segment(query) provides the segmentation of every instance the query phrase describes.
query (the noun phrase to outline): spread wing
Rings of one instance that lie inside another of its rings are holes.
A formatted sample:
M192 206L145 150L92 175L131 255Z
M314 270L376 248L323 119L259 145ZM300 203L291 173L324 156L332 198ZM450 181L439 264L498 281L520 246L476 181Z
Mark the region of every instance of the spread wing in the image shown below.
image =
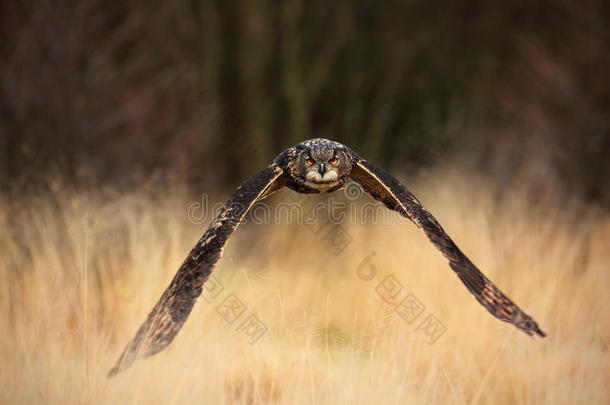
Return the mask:
M137 359L150 356L164 349L174 338L186 320L214 266L219 259L226 243L253 204L269 195L284 185L285 181L280 167L274 163L242 184L232 195L208 229L192 250L179 269L171 282L132 340L128 344L115 365L108 373L109 377L127 368Z
M513 301L504 294L471 262L446 233L438 222L407 189L393 176L365 160L357 160L350 176L354 180L361 184L364 190L374 198L382 202L389 208L398 212L416 224L449 261L449 265L479 302L494 316L506 322L511 323L529 335L537 334L542 337L546 336L534 319L521 310Z

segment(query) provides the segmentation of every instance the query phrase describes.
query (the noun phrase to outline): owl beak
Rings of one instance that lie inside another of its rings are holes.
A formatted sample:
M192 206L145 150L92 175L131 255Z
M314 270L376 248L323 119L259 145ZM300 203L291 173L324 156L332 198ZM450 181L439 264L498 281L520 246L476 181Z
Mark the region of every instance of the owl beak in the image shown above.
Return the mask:
M325 164L321 163L319 166L319 171L321 175L324 175L325 171L326 171Z

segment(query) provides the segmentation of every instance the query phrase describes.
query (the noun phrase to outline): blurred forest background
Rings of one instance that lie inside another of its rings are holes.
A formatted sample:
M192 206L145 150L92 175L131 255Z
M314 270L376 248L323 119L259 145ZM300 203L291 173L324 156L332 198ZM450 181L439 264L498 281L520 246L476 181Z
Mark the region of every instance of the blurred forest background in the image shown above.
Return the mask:
M283 149L307 138L325 137L340 141L387 169L408 173L443 162L488 175L507 188L526 177L535 197L552 191L554 198L575 195L604 208L610 207L610 77L610 3L602 0L524 1L494 3L479 1L392 1L381 4L371 1L249 1L245 2L184 0L106 2L101 0L3 2L0 8L0 183L4 191L37 192L44 190L51 175L77 187L106 184L125 187L154 176L157 180L184 179L198 191L230 189L265 165Z

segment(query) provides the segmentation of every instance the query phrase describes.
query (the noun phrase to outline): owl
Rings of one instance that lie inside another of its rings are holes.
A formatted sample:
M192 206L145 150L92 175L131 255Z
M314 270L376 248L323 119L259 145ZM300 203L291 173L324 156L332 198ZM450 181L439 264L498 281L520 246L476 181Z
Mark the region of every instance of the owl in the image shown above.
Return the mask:
M392 175L359 156L346 145L326 139L318 138L305 141L285 150L276 157L271 164L242 184L231 196L201 238L192 249L155 306L107 375L112 376L126 369L137 359L154 355L169 345L184 324L222 252L225 245L253 204L265 198L281 188L286 187L300 193L330 193L344 187L348 181L355 181L372 197L411 221L419 228L448 261L450 267L476 299L482 305L494 316L501 320L512 324L530 336L546 336L535 320L521 309L489 280L468 258L447 234L439 223L410 191Z

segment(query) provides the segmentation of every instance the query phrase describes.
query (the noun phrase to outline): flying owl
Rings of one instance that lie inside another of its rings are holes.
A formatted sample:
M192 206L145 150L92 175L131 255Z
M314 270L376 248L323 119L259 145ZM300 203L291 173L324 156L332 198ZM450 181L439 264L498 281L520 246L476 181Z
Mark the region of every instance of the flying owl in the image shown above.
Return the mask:
M287 149L277 156L270 165L246 181L234 192L180 267L173 279L134 337L128 344L108 376L112 376L126 369L137 359L154 355L169 345L184 324L222 252L225 245L252 205L283 187L287 187L299 193L330 193L343 187L349 179L359 183L365 191L388 208L396 211L417 225L448 261L451 268L474 296L491 314L503 321L511 323L529 335L546 336L534 319L524 312L493 284L466 256L446 233L438 222L423 206L413 194L392 175L362 158L344 144L319 138L305 141Z

